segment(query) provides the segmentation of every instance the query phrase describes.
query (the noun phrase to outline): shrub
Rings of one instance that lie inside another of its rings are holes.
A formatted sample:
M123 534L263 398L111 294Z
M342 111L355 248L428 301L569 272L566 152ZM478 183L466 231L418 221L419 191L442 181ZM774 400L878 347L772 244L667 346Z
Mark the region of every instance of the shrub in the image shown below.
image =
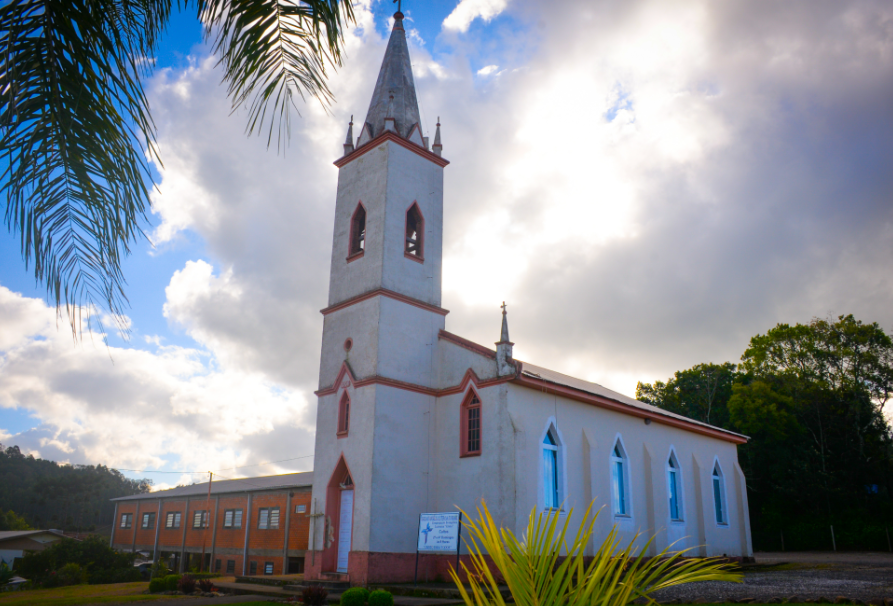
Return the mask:
M328 591L323 587L315 585L304 586L302 593L302 601L305 606L325 606L327 602Z
M13 572L7 565L4 561L0 561L0 587L6 584L15 576Z
M160 559L151 566L150 572L150 579L157 579L162 578L170 573L169 569L165 563Z
M379 589L371 592L368 598L368 606L394 606L394 600L392 594L385 590Z
M163 579L164 585L164 591L174 591L178 590L179 580L180 582L181 575L177 574L166 575Z
M197 580L197 583L199 587L201 592L205 593L214 591L215 587L212 581L206 578Z
M86 571L89 584L120 582L135 580L140 580L139 571L133 567L134 554L117 553L108 544L107 540L96 536L92 536L80 541L64 539L55 542L43 551L26 554L17 567L18 574L41 585L58 583L57 575L48 571L58 571L68 564L73 563L81 565Z
M68 563L58 570L56 575L58 586L78 585L87 583L87 571L79 565L75 563Z
M354 587L345 591L341 596L341 606L364 606L369 595L369 591L361 587Z
M182 576L179 580L178 585L178 590L186 594L192 594L195 590L196 585L196 581L191 575L187 574Z
M167 590L166 587L164 578L152 578L149 583L149 593L159 593Z

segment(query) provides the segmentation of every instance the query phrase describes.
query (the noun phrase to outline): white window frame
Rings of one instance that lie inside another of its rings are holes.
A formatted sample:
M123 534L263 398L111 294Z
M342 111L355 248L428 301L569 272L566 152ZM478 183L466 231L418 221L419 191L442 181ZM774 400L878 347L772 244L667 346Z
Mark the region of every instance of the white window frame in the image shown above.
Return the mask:
M180 528L181 516L181 512L167 512L165 519L165 529L176 529Z
M729 513L726 495L725 477L724 472L717 456L715 457L711 473L711 491L714 508L714 520L717 526L725 528L729 526ZM721 509L717 509L717 497L719 497L719 504ZM717 496L717 486L720 490Z
M565 502L567 498L566 449L566 443L559 429L555 417L550 417L547 421L545 428L541 434L539 441L539 455L537 463L540 489L538 499L543 510L553 510L564 511ZM546 493L547 484L545 476L544 454L547 450L555 452L555 470L557 489L557 507L552 507L551 504L547 504ZM554 447L543 443L550 432L556 444Z
M266 507L258 509L258 524L257 529L262 530L270 530L279 528L280 514L280 508L278 507ZM275 511L275 526L273 523L273 515Z
M683 472L677 455L673 446L671 446L666 465L666 472L668 496L668 516L671 523L684 523L685 519L684 498L684 489ZM677 516L673 517L673 489L675 486L675 493ZM670 466L672 461L675 466Z
M242 525L243 511L242 509L226 509L224 515L223 528L228 529L240 529Z
M611 484L611 501L613 514L615 518L628 519L632 519L632 497L630 489L630 471L629 452L626 448L621 435L618 433L613 441L609 455L609 476ZM620 502L618 491L618 486L615 475L616 463L621 463L622 478L623 502L624 506L622 512L618 506ZM614 453L618 446L621 456L618 458Z

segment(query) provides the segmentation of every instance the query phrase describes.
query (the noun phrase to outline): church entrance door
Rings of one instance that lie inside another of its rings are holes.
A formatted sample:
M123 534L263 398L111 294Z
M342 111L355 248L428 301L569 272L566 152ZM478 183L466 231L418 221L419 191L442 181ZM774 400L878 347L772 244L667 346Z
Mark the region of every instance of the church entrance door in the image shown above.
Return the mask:
M354 490L341 490L340 505L339 530L337 560L337 571L340 573L347 573L348 569L348 556L351 545L353 498L354 494Z

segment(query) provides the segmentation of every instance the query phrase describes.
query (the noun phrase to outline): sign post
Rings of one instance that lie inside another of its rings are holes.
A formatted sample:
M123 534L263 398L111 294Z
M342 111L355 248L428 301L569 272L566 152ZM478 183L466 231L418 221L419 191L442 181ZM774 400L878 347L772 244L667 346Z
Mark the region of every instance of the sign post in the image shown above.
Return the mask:
M417 540L417 553L415 571L414 584L417 584L418 572L419 554L423 552L430 553L456 552L457 562L456 568L458 573L460 550L461 522L461 512L446 512L442 513L420 513Z

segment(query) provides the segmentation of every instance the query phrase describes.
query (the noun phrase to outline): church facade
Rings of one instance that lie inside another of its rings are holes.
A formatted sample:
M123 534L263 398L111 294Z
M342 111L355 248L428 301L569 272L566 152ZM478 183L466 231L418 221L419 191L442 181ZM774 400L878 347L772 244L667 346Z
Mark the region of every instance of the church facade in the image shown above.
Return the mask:
M521 533L531 509L575 510L578 524L591 501L601 511L591 552L615 525L628 541L638 532L654 537L653 554L674 542L700 556L752 557L745 478L737 460L737 446L748 438L661 410L597 385L514 359L505 310L496 349L478 345L445 330L446 309L441 307L444 160L439 122L433 143L423 136L402 14L398 11L366 118L355 141L352 121L339 167L328 305L325 310L319 381L310 545L305 562L305 579L345 579L354 584L413 580L419 514L463 510L473 514L483 498L498 524ZM456 556L422 556L419 578L445 577Z

